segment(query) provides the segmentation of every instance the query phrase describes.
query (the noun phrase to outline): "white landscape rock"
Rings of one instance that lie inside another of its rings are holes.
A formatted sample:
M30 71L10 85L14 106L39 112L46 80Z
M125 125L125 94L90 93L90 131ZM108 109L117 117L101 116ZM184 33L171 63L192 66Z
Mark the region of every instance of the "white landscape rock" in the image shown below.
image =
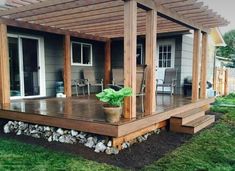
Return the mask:
M105 150L106 154L111 155L111 154L115 154L115 155L119 153L119 150L117 148L111 147L107 147L106 152Z
M56 132L61 135L65 134L64 133L63 129L59 128L58 128Z
M17 135L21 135L22 134L22 130L18 130L16 134Z
M71 135L73 136L77 136L78 134L78 132L73 130L71 130Z
M96 144L95 149L94 151L98 153L100 152L104 152L106 150L106 146L101 142L100 142Z
M53 138L52 140L52 136L51 136L48 138L48 142L52 142Z
M108 141L107 146L110 147L112 146L112 141Z
M59 137L58 141L62 143L66 142L65 141L65 136L63 135Z
M4 133L8 134L8 133L12 132L10 130L10 125L8 123L4 125Z
M95 145L94 138L93 137L89 137L88 139L87 137L87 141L84 145L87 147L91 148Z
M67 143L71 144L80 143L89 148L93 148L96 153L104 152L107 154L118 154L119 152L118 148L112 147L112 142L109 137L96 135L83 132L81 132L74 130L68 130L60 128L39 125L35 125L22 122L14 121L9 121L8 123L3 126L4 133L14 133L17 135L25 135L37 138L43 138L50 142L54 141L63 143ZM149 136L155 133L155 134L159 134L161 130L160 129L156 129L156 130L138 137L130 141L122 143L121 147L124 149L128 148L133 144L140 142L140 143L148 139Z
M50 127L46 126L45 125L43 130L46 131L51 131Z

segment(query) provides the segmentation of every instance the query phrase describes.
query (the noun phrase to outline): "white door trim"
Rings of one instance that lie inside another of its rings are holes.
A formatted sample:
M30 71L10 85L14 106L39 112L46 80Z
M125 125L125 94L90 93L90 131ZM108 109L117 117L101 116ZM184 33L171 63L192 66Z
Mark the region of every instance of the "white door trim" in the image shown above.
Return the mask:
M21 86L20 84L21 90L21 95L20 97L14 96L16 97L12 97L9 99L17 99L28 98L32 98L45 97L46 95L46 90L45 71L45 57L44 42L44 38L40 36L35 36L19 34L8 34L8 37L18 38L18 51L19 55L20 73L20 78ZM24 81L23 76L24 78L23 71L23 61L22 44L22 38L26 38L31 39L38 40L38 62L40 69L38 74L39 74L40 93L40 95L32 96L25 96L24 93Z

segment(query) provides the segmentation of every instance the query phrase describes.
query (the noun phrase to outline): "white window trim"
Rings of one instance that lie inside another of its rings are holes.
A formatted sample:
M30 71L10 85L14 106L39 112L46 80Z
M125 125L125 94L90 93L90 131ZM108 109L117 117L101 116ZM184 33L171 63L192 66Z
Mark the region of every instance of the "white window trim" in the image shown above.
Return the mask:
M93 64L93 48L92 44L88 43L85 43L73 41L71 43L71 65L74 66L92 66ZM82 63L74 63L73 60L73 44L80 44L81 46L81 61ZM91 57L90 61L91 60L90 64L83 64L83 49L82 47L83 45L87 45L91 47L91 52L90 59Z
M160 68L159 65L159 47L162 46L167 45L171 45L172 50L171 59L171 67L161 67L162 68L174 68L175 66L175 40L173 39L169 39L165 40L161 40L157 41L157 46L158 44L157 49L157 68Z
M45 63L45 55L44 42L44 38L40 36L35 36L24 34L13 34L9 33L7 37L18 38L19 47L18 46L19 56L20 71L21 83L21 88L20 86L21 92L21 96L13 96L9 98L12 100L25 98L23 99L31 98L35 98L46 97L46 88ZM30 96L25 96L24 94L24 90L23 69L22 71L23 65L23 61L22 63L23 57L22 51L20 48L22 48L22 45L21 38L27 38L31 39L38 40L38 62L40 69L38 74L39 74L40 93L40 95Z
M143 65L144 61L143 60L143 44L137 44L137 48L140 47L141 51L140 57L141 61L141 65Z

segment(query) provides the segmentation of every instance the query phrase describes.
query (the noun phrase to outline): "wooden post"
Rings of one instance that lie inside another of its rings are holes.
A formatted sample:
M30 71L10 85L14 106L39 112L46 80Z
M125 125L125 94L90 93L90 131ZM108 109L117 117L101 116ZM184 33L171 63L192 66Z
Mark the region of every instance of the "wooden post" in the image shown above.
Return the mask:
M9 60L8 47L7 30L7 26L3 24L0 24L0 103L2 104L6 104L10 103L10 81L9 64Z
M156 89L156 79L155 75L156 71L156 60L155 62L156 56L156 45L157 21L157 15L155 11L154 10L150 10L146 12L146 58L147 71L146 80L146 86L145 105L145 115L152 114L156 109L156 95L155 93Z
M194 30L194 34L193 51L193 58L192 75L192 101L197 101L199 97L199 63L200 47L200 35L201 31L199 30Z
M205 99L207 97L206 93L207 81L207 66L208 50L208 34L204 32L202 34L202 47L201 64L201 75L200 92L200 97L201 99Z
M228 87L230 86L228 85L229 79L229 69L225 69L225 75L224 88L224 94L226 97L229 93Z
M111 80L110 82L111 74L111 40L108 40L105 44L105 66L104 70L105 68L104 77L104 84L106 88L108 84L110 84Z
M64 89L66 97L70 97L72 96L71 81L71 46L70 35L65 35L64 40L64 70L63 74L64 78Z
M133 93L131 97L126 98L124 104L124 117L127 118L135 118L136 116L136 55L137 37L136 39L137 33L137 4L135 0L126 0L128 1L124 1L124 86L132 88Z

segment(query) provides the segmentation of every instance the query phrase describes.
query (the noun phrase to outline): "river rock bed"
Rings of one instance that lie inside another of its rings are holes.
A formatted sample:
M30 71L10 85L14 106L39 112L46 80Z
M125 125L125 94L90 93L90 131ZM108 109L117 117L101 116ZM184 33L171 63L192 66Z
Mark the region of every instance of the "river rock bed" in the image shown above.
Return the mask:
M73 144L77 143L84 144L85 147L92 148L97 153L101 152L105 152L107 154L118 154L119 152L118 148L112 147L112 144L111 137L106 136L102 136L94 134L87 133L79 131L65 129L48 126L44 126L35 124L31 124L19 121L9 121L4 125L3 129L4 133L8 134L9 133L13 133L17 135L23 135L30 136L36 138L43 138L47 140L49 142L56 141L56 142ZM140 136L135 139L131 141L125 142L122 145L122 149L125 149L136 143L140 143L148 139L149 136L153 134L159 134L161 129L157 129L153 131L142 136Z

